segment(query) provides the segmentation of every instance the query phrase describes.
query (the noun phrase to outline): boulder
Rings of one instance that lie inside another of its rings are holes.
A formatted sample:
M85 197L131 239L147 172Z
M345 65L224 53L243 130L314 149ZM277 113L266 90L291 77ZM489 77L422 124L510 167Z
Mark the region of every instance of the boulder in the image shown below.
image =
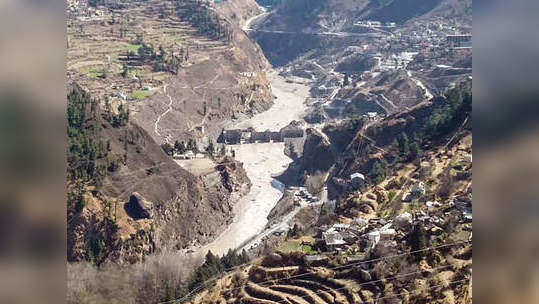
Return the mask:
M368 271L361 269L360 270L360 276L363 281L368 282L366 281L371 281L372 279L371 275Z
M410 192L415 195L424 195L425 193L425 185L424 183L420 181L411 188Z
M148 219L153 217L153 203L147 200L141 195L137 192L133 192L129 200L127 208L128 213L132 218L139 219L148 218Z
M405 212L395 217L394 222L395 227L396 227L399 229L407 229L411 227L412 223L412 216L410 213L406 212Z

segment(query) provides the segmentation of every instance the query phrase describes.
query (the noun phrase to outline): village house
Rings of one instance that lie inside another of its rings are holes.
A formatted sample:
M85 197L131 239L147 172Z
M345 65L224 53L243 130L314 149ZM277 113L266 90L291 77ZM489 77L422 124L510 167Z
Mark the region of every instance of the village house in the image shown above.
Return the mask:
M193 151L189 150L182 154L174 153L173 158L176 159L184 160L195 159L199 159L204 158L207 156L203 153L194 153Z
M424 183L420 181L411 187L409 191L406 192L403 196L402 201L405 202L410 202L414 199L420 197L420 196L425 194L426 188L425 190L425 185Z
M377 245L379 241L384 240L388 240L392 239L395 235L396 234L396 230L392 228L391 229L392 223L389 223L379 229L376 229L368 233L367 232L368 245L366 245L372 249Z
M223 130L221 134L217 140L218 143L231 144L241 144L263 142L282 142L286 138L299 138L304 136L304 131L299 124L292 124L283 128L279 131L272 131L268 130L259 132L254 130L253 128L241 129Z
M253 131L248 129L249 130L243 130L241 133L240 140L240 144L250 143Z
M346 243L341 234L341 233L336 230L332 228L330 228L330 229L322 233L322 237L324 241L327 250L329 251L342 250L346 247Z
M270 138L272 142L281 142L283 141L283 137L281 136L281 132L270 132Z
M320 266L327 265L329 261L329 257L328 257L324 255L305 255L303 258L304 261L307 266L311 266L314 267Z

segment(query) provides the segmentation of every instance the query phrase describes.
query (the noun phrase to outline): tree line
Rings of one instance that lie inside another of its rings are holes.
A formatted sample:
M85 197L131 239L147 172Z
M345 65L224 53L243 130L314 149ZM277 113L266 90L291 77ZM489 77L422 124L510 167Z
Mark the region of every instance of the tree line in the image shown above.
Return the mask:
M430 138L434 138L446 135L455 129L472 111L472 86L471 82L461 82L457 86L446 93L446 98L447 102L442 106L435 110L427 122L425 130L426 135Z
M99 187L108 173L116 171L122 161L122 156L113 154L110 140L103 140L102 131L105 119L114 127L123 127L129 122L129 109L121 104L118 109L118 114L113 114L107 99L104 114L99 108L98 102L79 86L75 84L69 91L67 95L67 106L66 110L67 124L67 178L71 185L67 191L68 206L75 207L79 212L84 206L83 194L85 194L84 185L92 185ZM123 141L127 143L127 133ZM127 156L123 156L124 164Z
M187 287L187 291L189 292L200 286L213 277L239 265L245 264L249 262L250 258L244 249L241 253L237 253L229 248L229 252L221 257L214 255L210 250L206 255L204 264L203 264L197 268L189 280Z
M161 144L161 147L167 155L172 156L175 154L184 154L189 151L191 151L196 154L200 152L196 140L191 138L187 142L183 141L176 140L173 146L168 143ZM210 139L205 151L210 157L216 156L216 152L221 156L225 156L226 152L226 149L224 145L221 145L220 149L216 147L212 139Z
M153 72L159 72L163 71L172 73L176 75L179 71L183 62L186 62L189 58L189 53L188 48L181 47L177 54L173 51L168 53L161 44L156 51L154 47L151 43L146 43L139 37L136 42L139 46L136 53L132 50L130 50L125 53L125 57L127 61L136 60L142 63L151 64ZM124 63L121 74L125 78L129 75L130 69L128 63Z

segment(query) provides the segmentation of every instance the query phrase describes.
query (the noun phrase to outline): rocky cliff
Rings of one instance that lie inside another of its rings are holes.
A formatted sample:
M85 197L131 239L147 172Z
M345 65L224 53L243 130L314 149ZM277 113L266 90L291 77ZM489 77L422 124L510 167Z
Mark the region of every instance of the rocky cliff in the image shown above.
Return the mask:
M241 28L245 25L246 21L253 17L263 13L263 9L258 5L256 1L252 0L227 0L216 3L216 7L221 14L229 20L234 23Z

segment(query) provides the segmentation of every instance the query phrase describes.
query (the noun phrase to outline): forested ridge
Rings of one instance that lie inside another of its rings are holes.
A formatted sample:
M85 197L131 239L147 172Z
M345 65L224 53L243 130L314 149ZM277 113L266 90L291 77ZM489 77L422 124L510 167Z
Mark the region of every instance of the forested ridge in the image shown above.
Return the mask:
M119 155L112 153L110 141L103 138L102 131L107 121L113 127L125 126L129 119L129 110L121 104L116 115L110 110L110 106L107 101L107 108L103 113L99 108L98 102L79 86L75 84L69 91L67 98L67 171L68 193L68 206L75 205L80 211L84 204L82 197L84 187L88 185L99 187L108 173L116 171L125 159L125 155Z

